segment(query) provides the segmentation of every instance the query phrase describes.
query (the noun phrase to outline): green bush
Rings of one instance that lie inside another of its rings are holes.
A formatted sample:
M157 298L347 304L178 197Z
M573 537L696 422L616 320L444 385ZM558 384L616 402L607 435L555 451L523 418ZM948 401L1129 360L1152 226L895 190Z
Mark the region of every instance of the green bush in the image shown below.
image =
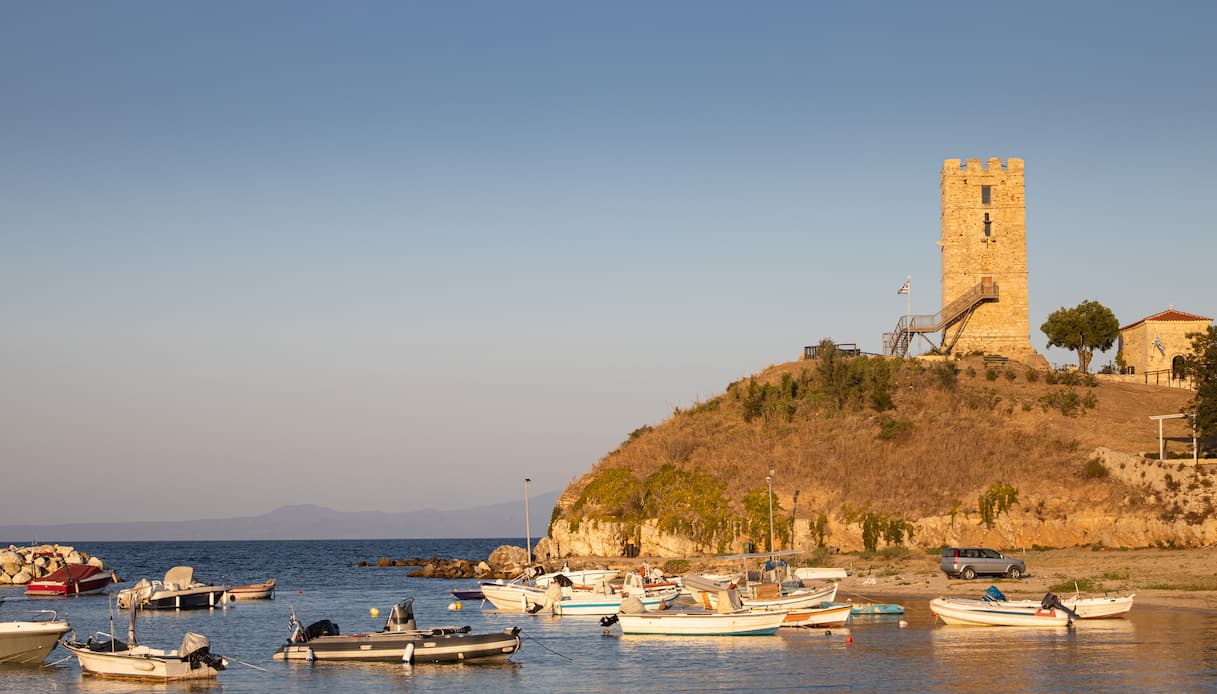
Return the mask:
M1041 397L1040 402L1044 409L1058 409L1063 415L1072 417L1080 414L1083 404L1082 399L1078 396L1077 392L1070 388L1066 388L1060 390L1054 391Z
M998 515L1004 513L1008 513L1011 507L1018 504L1018 490L1005 482L995 482L988 491L979 498L978 509L982 522L987 528L992 529Z

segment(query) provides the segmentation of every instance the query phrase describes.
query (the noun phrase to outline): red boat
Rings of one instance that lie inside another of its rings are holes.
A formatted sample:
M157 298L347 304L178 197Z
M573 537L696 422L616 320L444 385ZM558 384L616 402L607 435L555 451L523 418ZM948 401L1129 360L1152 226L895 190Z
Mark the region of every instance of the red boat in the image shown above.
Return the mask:
M53 597L81 595L101 592L107 584L118 581L112 570L105 570L89 564L70 564L40 579L29 582L26 586L26 595L36 597Z

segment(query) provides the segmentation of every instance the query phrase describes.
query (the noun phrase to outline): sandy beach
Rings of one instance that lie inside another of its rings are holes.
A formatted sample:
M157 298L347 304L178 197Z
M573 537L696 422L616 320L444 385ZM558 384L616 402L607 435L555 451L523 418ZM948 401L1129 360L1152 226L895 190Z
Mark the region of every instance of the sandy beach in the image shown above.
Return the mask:
M861 559L839 563L849 569L850 576L841 582L840 593L849 596L893 596L927 599L938 596L978 597L991 583L1011 598L1038 598L1051 591L1063 595L1074 592L1062 586L1077 581L1085 593L1088 581L1092 593L1124 594L1135 593L1139 604L1217 610L1217 549L1170 550L1108 550L1068 549L1019 552L1010 553L1027 562L1028 576L1018 580L996 577L978 577L971 581L948 578L939 568L939 556L915 555L899 560Z

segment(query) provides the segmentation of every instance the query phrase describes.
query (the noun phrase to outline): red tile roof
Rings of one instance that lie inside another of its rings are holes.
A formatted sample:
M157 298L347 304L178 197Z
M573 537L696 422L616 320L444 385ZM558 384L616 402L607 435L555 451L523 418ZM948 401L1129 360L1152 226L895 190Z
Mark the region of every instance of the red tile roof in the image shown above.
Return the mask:
M1154 315L1144 318L1121 328L1121 330L1126 330L1137 326L1142 323L1151 321L1162 322L1186 322L1199 321L1212 322L1212 318L1184 312L1176 310L1172 308Z

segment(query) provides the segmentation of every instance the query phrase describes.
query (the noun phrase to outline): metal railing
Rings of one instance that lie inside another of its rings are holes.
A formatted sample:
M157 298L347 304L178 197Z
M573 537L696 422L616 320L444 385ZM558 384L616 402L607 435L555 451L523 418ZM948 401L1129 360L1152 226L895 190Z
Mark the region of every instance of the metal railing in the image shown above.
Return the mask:
M958 297L936 314L901 316L894 331L882 335L885 354L902 356L906 354L913 335L941 332L969 316L980 303L999 300L999 289L997 283L990 281L983 281Z

